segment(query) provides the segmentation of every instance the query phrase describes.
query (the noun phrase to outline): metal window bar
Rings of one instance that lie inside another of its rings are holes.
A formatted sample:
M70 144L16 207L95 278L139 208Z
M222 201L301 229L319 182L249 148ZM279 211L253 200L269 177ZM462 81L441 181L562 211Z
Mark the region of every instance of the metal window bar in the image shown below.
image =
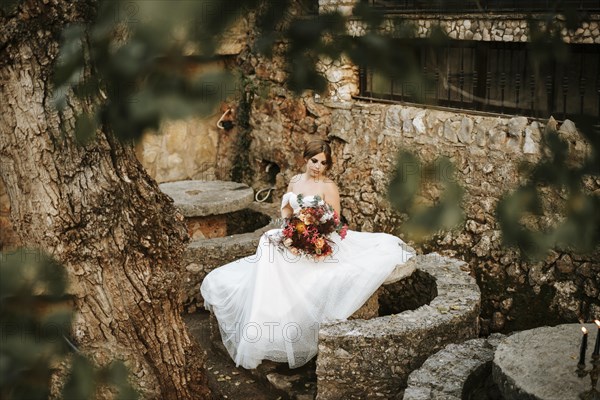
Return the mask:
M571 54L567 64L551 64L537 80L531 67L530 53L526 43L497 42L455 41L438 53L429 52L422 42L415 40L414 45L419 53L416 59L420 61L423 74L434 86L430 89L425 81L417 90L422 96L415 96L412 90L414 82L389 79L377 74L373 68L362 68L360 73L361 97L365 97L491 112L514 114L544 118L550 115L563 119L582 114L600 116L600 45L570 44Z

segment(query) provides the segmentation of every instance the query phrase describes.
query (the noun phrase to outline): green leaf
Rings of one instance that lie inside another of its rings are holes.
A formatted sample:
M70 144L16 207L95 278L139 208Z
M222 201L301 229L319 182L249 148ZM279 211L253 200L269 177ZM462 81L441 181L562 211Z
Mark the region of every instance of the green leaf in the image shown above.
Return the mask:
M421 165L419 160L412 154L408 152L400 152L397 158L396 166L388 189L388 197L393 207L399 211L405 213L409 211L413 204L415 196L421 184Z
M81 78L84 66L83 45L85 30L82 25L76 24L68 27L63 31L63 35L53 77L54 86L57 87L78 82Z
M76 400L93 399L96 388L96 384L94 368L91 362L86 358L80 355L74 355L71 366L69 377L63 389L63 399L68 400Z
M139 394L131 385L129 381L129 371L123 362L119 361L114 361L107 369L107 382L118 390L118 394L117 399L126 400L134 400L139 398Z
M75 127L75 137L77 142L81 145L86 145L95 138L97 126L96 116L86 113L84 113L76 116Z

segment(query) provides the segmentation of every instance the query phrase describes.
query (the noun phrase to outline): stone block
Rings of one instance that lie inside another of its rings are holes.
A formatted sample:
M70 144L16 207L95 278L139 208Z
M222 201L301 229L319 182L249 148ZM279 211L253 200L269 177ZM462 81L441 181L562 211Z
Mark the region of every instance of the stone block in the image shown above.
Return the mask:
M499 342L504 339L504 335L494 334L488 339L481 338L469 340L463 343L449 345L427 359L419 369L411 373L408 379L408 386L404 393L403 400L437 399L452 400L459 400L463 398L470 398L470 385L484 381L491 372L491 366L494 356L494 352Z
M349 319L370 319L379 316L379 296L381 289L380 287L373 295L372 294L369 298L356 312L349 317Z
M223 237L227 235L227 223L225 215L215 215L217 216L195 217L186 218L186 222L189 236L191 240L201 239Z
M578 398L579 393L589 389L589 378L582 379L577 376L576 366L581 335L579 324L566 324L553 327L544 327L518 332L506 338L500 342L496 350L493 362L493 379L498 385L504 399L537 399L552 400L573 399ZM591 331L597 330L594 324L587 324L586 328Z

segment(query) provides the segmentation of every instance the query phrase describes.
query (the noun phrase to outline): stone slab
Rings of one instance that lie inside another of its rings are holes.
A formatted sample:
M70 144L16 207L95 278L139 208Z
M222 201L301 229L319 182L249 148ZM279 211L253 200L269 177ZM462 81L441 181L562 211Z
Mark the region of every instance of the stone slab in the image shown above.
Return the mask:
M414 371L409 375L407 388L404 393L403 400L426 400L433 399L460 400L468 394L467 387L470 381L480 381L486 377L482 374L487 370L488 376L491 372L491 364L494 357L494 352L498 344L506 336L499 334L494 334L488 338L477 338L458 344L451 344L430 357L425 362L419 369Z
M174 182L164 183L159 185L160 189L166 194L173 198L175 206L177 206L185 217L193 217L224 214L241 210L248 207L253 201L254 197L253 189L244 184L235 182L219 181L186 180Z
M565 324L552 327L542 327L516 333L499 344L495 354L493 368L494 379L506 399L527 399L554 400L577 399L580 392L590 389L590 380L589 376L580 379L576 374L580 345L582 336L580 324ZM585 324L589 332L586 366L590 367L590 358L597 332L596 324Z

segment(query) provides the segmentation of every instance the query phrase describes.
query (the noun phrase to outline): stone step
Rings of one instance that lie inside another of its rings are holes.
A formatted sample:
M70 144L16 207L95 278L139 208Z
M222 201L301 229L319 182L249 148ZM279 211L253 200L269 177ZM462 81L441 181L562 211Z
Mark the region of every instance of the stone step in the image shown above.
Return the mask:
M186 180L184 181L171 182L159 184L159 187L163 192L173 198L175 206L180 210L184 217L200 217L226 214L247 208L254 201L254 192L252 188L244 184L235 182L223 181L214 181Z
M207 311L193 314L188 314L183 316L185 322L192 336L198 341L200 346L204 351L206 355L206 359L205 366L207 370L208 382L215 399L225 399L282 400L287 399L286 394L273 388L270 384L266 384L262 381L257 379L245 369L236 367L232 360L213 347L210 337L210 332L208 319L209 315Z

